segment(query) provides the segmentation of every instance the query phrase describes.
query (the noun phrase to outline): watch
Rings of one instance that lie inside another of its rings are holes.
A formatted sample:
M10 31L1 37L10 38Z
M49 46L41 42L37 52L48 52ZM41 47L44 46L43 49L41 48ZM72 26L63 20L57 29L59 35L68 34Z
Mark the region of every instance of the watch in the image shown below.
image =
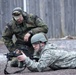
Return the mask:
M28 32L32 35L34 33L31 31Z

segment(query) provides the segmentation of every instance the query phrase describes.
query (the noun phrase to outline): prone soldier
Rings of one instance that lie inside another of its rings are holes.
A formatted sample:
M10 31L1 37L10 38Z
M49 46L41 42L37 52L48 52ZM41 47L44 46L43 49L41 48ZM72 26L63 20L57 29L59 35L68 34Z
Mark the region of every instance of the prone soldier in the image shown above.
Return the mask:
M16 58L20 61L24 61L24 63L25 63L27 68L31 71L36 72L37 71L41 72L47 70L48 70L49 67L51 71L52 70L67 69L76 69L76 51L69 51L65 50L53 45L54 44L48 43L48 41L44 33L39 33L34 35L33 35L31 39L31 42L33 46L35 54L35 56L39 57L39 60L38 61L34 61L32 60L28 57L22 52L22 55L20 55Z

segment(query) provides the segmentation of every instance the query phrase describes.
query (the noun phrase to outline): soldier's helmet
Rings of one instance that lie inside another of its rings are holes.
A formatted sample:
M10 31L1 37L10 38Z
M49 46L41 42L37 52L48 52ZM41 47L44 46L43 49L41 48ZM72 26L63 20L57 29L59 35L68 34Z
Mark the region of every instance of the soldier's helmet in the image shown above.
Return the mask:
M31 42L32 44L38 42L47 42L48 40L45 34L46 33L38 33L34 35L33 35L31 39Z

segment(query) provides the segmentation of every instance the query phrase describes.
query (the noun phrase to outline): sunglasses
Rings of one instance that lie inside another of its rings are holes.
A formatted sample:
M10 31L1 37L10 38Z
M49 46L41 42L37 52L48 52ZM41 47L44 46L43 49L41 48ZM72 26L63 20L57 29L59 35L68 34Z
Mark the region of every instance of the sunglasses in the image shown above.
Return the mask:
M18 16L22 13L15 12L17 13L13 13L12 15L14 16Z

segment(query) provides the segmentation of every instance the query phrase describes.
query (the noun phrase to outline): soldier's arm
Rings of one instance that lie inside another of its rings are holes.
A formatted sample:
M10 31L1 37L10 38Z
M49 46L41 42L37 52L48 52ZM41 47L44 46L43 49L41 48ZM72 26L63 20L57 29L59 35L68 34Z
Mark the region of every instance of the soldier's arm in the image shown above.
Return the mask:
M47 33L48 32L48 28L46 24L42 21L42 19L36 16L34 18L34 22L36 26L35 28L31 29L32 33L35 34L41 32Z
M54 57L53 53L50 53L50 51L47 51L41 55L41 57L38 62L33 61L31 60L27 57L25 60L26 66L27 66L29 70L34 71L41 71L39 72L44 71L45 71L46 68L50 66L53 62L55 62L57 58Z
M13 35L11 26L8 24L10 23L8 23L4 30L4 32L2 34L3 39L4 43L5 44L7 48L10 52L14 50L14 44L12 40L12 37Z

